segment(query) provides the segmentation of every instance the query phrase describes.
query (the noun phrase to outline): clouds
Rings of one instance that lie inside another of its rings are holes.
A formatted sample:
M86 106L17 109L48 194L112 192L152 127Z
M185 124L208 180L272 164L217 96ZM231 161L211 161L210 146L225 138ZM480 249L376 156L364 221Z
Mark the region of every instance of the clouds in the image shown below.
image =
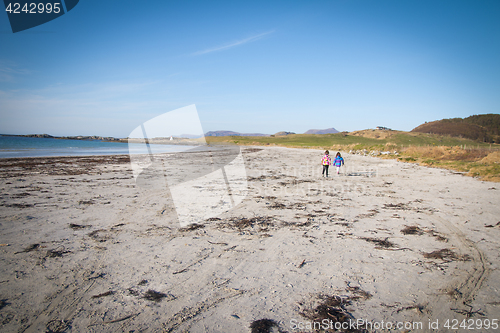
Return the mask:
M10 61L0 60L0 82L9 82L14 81L17 76L26 75L31 73L31 71L26 69L20 68L13 62Z
M271 34L275 32L273 29L272 31L270 31L253 36L243 39L224 45L199 51L195 52L190 55L195 56L197 56L215 52L226 50L235 47L239 46L259 40L266 36Z

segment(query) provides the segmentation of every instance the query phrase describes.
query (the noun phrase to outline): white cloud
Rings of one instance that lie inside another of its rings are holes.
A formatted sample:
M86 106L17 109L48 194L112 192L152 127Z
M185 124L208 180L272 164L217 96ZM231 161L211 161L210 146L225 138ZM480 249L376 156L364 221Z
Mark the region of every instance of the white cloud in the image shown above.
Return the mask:
M0 81L6 82L11 81L17 76L20 75L26 75L31 73L31 71L27 70L28 69L18 68L18 67L15 63L9 62L2 60L0 60Z
M238 46L251 42L257 41L267 35L274 33L274 30L243 39L221 46L203 50L192 53L191 55L195 56L225 50Z

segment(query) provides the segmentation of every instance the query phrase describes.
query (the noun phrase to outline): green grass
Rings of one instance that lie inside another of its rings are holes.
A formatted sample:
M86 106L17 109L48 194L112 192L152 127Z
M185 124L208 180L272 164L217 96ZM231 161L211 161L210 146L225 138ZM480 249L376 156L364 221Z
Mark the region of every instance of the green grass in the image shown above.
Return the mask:
M500 182L500 164L483 164L478 162L458 161L439 161L431 166L435 167L448 169L466 173L469 176L481 178L483 180L491 181Z
M461 146L465 145L467 146L480 148L483 147L489 147L489 143L481 143L468 139L439 135L428 134L424 133L414 133L410 134L406 133L398 133L393 136L391 141L392 141L399 146Z
M437 164L437 161L433 159L424 159L426 160L422 160L422 162L423 164L431 166L435 164L436 162Z
M483 180L500 182L500 159L492 157L483 161L483 157L490 156L489 154L499 150L479 149L466 149L448 148L444 149L444 153L441 155L436 154L434 158L424 157L429 153L429 149L425 147L416 148L411 146L410 148L401 150L400 156L398 160L406 162L413 162L421 165L447 169L462 172L469 176L481 178Z
M400 157L397 159L407 162L413 162L417 161L417 159L413 157Z
M390 149L412 146L464 146L478 148L490 147L488 143L480 143L467 139L457 138L446 136L420 133L395 132L390 137L383 139L377 139L351 135L347 135L342 133L318 135L308 134L294 134L285 136L267 137L247 137L241 136L219 137L206 137L207 142L212 143L230 142L240 145L275 145L289 147L301 147L324 148L344 146L345 148L359 150L363 149L372 150L383 150L390 146Z
M207 141L212 142L230 142L242 145L263 145L270 144L293 147L327 147L333 145L351 145L360 144L364 146L370 146L380 144L379 140L352 136L345 136L339 133L335 134L316 135L308 134L294 134L285 136L267 137L244 137L240 136L224 137L206 137Z

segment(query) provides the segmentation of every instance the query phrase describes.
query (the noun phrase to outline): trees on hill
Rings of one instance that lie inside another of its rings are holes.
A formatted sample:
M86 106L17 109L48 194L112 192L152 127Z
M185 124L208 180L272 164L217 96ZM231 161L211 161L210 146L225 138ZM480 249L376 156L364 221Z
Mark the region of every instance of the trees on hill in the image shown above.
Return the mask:
M474 115L464 119L460 118L445 119L426 123L419 126L413 129L412 132L431 133L436 134L447 135L466 138L483 142L491 142L500 143L500 114L486 114L484 115Z

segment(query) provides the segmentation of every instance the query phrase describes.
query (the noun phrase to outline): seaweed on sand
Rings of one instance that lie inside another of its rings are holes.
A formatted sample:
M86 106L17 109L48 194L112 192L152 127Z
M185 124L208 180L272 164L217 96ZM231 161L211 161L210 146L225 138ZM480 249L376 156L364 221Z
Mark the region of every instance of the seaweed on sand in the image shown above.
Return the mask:
M36 244L32 244L28 246L28 247L21 251L16 252L15 254L21 253L25 253L37 250L41 245L38 243L34 243Z
M373 297L373 295L357 286L349 286L345 289L348 291L353 293L355 295L351 296L351 299L355 300L360 299L369 299Z
M384 204L383 208L386 209L403 210L408 210L412 209L407 205L409 204L403 203L399 203L395 204L389 203L388 204Z
M103 173L101 166L111 164L126 164L130 163L130 159L128 155L117 155L113 156L98 156L90 158L84 157L58 157L38 158L34 159L28 158L12 158L2 159L1 165L10 169L2 178L10 178L30 175L34 174L39 175L80 175L85 174L87 175Z
M1 309L10 303L5 302L7 301L3 299L1 300L0 301L0 309Z
M274 226L274 223L272 221L273 218L269 216L254 216L256 217L249 218L243 217L239 218L235 218L235 217L230 219L231 224L229 224L230 228L241 230L249 228L253 228L255 226L259 226L263 230L267 230L268 227Z
M406 235L422 235L423 233L422 229L417 226L405 226L405 228L401 230L401 234L402 233Z
M271 319L262 319L254 321L253 321L250 326L251 330L251 333L269 333L271 332L273 327L279 327L278 323L275 321Z
M430 259L439 259L445 261L452 261L456 260L463 261L467 261L471 258L467 255L460 256L458 255L453 251L445 248L446 249L437 250L432 252L426 253L423 254L425 258Z
M268 209L285 209L286 207L286 205L282 203L276 202L274 202L267 206Z
M89 200L81 200L78 202L80 206L81 205L91 205L95 203L95 201L91 199Z
M46 324L46 332L49 333L60 333L65 332L71 329L71 322L70 322L63 320L53 319Z
M335 328L335 323L348 323L356 320L345 308L345 307L352 304L352 300L357 298L348 297L344 298L335 295L331 296L325 295L320 295L319 298L322 301L317 306L311 309L306 309L299 313L311 321L314 329L321 329L325 331L322 324L326 322L331 323ZM364 332L366 331L353 328L349 328L344 332L351 332L353 333Z
M396 244L392 243L393 242L388 241L388 237L384 239L373 238L369 237L363 237L359 238L362 239L368 242L370 242L376 244L376 248L379 249L385 249L392 248L396 247Z
M115 294L115 291L108 291L97 295L93 295L92 297L93 299L95 298L99 298Z
M360 214L357 217L356 215L356 219L370 218L374 216L379 213L379 211L375 209L372 209L367 212L368 213Z
M69 227L74 230L78 230L86 228L91 227L90 225L82 225L71 223L70 222Z
M195 223L193 223L185 227L181 228L179 228L179 231L182 232L193 231L198 229L205 228L205 226L201 224Z
M103 229L97 229L99 230L94 230L87 235L96 241L101 242L106 242L109 238L109 236L102 233L106 233L107 231Z
M169 294L162 293L151 289L150 289L144 294L143 298L152 301L157 302L157 303L163 300L164 298L175 299L175 297Z
M399 313L403 311L414 310L420 314L422 314L429 311L426 309L426 305L418 304L414 305L413 305L400 308L397 311L396 309L396 313Z
M26 208L33 207L33 204L21 203L12 203L14 204L5 205L6 207L21 208Z
M56 249L51 249L47 250L45 257L53 258L56 257L63 257L64 254L72 252L70 251L66 251L63 245L61 250L60 247Z
M433 231L430 231L432 232L428 232L439 241L446 242L448 242L448 239L445 237Z
M136 290L132 288L129 288L128 290L131 295L135 296L139 296L139 292Z

